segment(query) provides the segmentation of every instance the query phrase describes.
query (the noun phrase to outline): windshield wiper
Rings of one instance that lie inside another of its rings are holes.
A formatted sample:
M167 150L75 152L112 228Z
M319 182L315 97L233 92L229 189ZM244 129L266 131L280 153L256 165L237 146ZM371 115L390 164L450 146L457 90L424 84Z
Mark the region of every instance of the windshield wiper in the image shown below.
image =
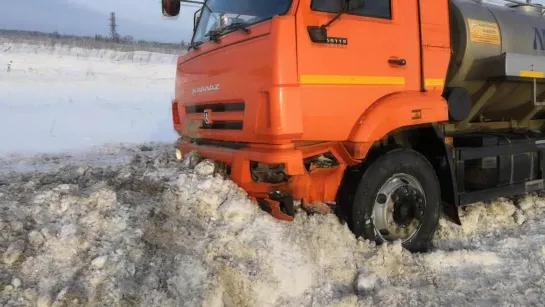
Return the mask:
M248 24L240 22L236 22L238 23L233 23L229 25L218 30L211 30L204 36L206 37L210 37L211 40L217 43L219 43L219 38L224 35L231 32L232 31L240 30L247 34L250 34L250 30L248 28Z
M248 28L249 25L245 23L241 22L235 22L237 23L233 23L223 28L222 30L240 30L247 34L250 34L250 30Z
M213 42L219 43L219 38L221 35L221 30L209 30L205 35L205 37L210 37L210 40L215 41Z

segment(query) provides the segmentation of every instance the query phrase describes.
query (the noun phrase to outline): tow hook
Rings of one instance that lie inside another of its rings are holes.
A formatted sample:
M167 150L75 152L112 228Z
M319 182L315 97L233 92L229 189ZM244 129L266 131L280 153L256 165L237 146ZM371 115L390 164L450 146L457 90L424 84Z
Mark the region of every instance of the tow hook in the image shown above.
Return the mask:
M274 217L281 220L288 221L293 221L295 213L294 203L292 195L287 194L278 192L274 192L262 197L256 197L258 202L261 209L270 214Z

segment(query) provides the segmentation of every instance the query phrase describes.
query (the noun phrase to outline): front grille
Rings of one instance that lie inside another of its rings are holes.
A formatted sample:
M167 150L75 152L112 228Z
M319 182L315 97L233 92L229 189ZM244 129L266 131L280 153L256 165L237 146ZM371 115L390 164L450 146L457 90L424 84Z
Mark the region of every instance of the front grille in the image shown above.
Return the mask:
M244 125L243 121L245 106L244 102L231 102L227 103L214 103L190 105L185 105L185 110L187 115L187 119L193 121L198 121L197 126L198 124L199 129L208 130L243 130ZM210 120L210 124L206 124L204 121L205 111L209 110Z
M200 129L219 130L243 130L243 122L241 121L214 121L213 123L209 125L203 124Z
M204 139L196 139L192 142L197 145L208 146L212 146L225 148L234 149L240 149L249 148L249 143L223 141Z
M191 114L198 113L202 113L208 109L214 112L243 112L245 109L245 103L217 103L215 104L210 104L198 105L186 106L186 113Z

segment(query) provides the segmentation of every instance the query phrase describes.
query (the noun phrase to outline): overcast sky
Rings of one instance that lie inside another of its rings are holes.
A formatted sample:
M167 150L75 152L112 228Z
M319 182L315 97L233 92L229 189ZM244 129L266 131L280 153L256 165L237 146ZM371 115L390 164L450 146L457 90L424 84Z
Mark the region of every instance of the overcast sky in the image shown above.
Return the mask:
M109 13L113 11L117 14L119 27L118 32L122 35L131 35L137 39L152 40L166 42L179 42L183 40L190 40L192 31L192 19L195 6L182 6L182 16L175 20L166 20L161 15L161 0L0 0L0 28L7 29L16 29L49 32L57 31L64 34L88 35L92 36L96 34L108 35L108 23ZM534 0L535 3L544 3L545 0Z
M34 31L52 32L57 31L64 34L87 35L94 36L95 34L108 35L109 31L108 25L110 12L116 12L119 35L131 35L137 39L152 40L166 42L178 42L191 39L193 14L196 5L182 6L183 14L175 20L162 18L161 9L161 0L0 0L0 29L16 29Z

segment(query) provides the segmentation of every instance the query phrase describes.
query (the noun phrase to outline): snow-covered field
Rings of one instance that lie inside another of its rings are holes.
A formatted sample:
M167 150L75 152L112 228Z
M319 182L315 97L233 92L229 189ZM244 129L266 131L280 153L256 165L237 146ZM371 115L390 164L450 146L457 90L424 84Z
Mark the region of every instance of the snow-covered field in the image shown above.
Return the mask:
M0 42L0 153L21 152L55 152L59 150L77 150L121 140L128 143L135 143L153 141L171 141L175 136L171 123L170 102L173 97L176 56L144 52L121 52L109 50L90 50L61 46L49 47Z
M31 159L5 158L0 161L0 254L0 306L124 306L521 306L540 306L545 299L545 247L544 220L545 200L529 195L516 202L501 200L487 206L477 205L463 212L464 228L442 223L433 252L414 256L396 244L378 247L357 238L333 215L308 215L300 211L292 224L275 220L249 201L245 193L213 171L213 164L205 159L193 169L190 158L182 164L174 161L171 145L152 144L139 147L106 147L76 155L41 155ZM16 172L8 172L9 166L17 166Z
M1 65L8 56L18 61L11 72L2 71L0 75L0 151L12 154L0 156L0 306L359 306L544 306L545 297L545 199L534 194L513 200L500 199L490 204L477 204L461 211L464 227L458 227L442 221L431 252L427 254L409 254L397 244L378 246L357 238L333 215L309 215L300 211L292 223L277 221L257 208L236 185L216 174L212 161L199 161L191 156L181 163L174 160L169 107L173 70L170 60L141 61L101 59L96 53L80 58L72 53L49 52L23 53L26 47L18 46L17 52L0 53ZM82 68L88 68L96 77L82 75ZM104 145L130 141L141 145Z

